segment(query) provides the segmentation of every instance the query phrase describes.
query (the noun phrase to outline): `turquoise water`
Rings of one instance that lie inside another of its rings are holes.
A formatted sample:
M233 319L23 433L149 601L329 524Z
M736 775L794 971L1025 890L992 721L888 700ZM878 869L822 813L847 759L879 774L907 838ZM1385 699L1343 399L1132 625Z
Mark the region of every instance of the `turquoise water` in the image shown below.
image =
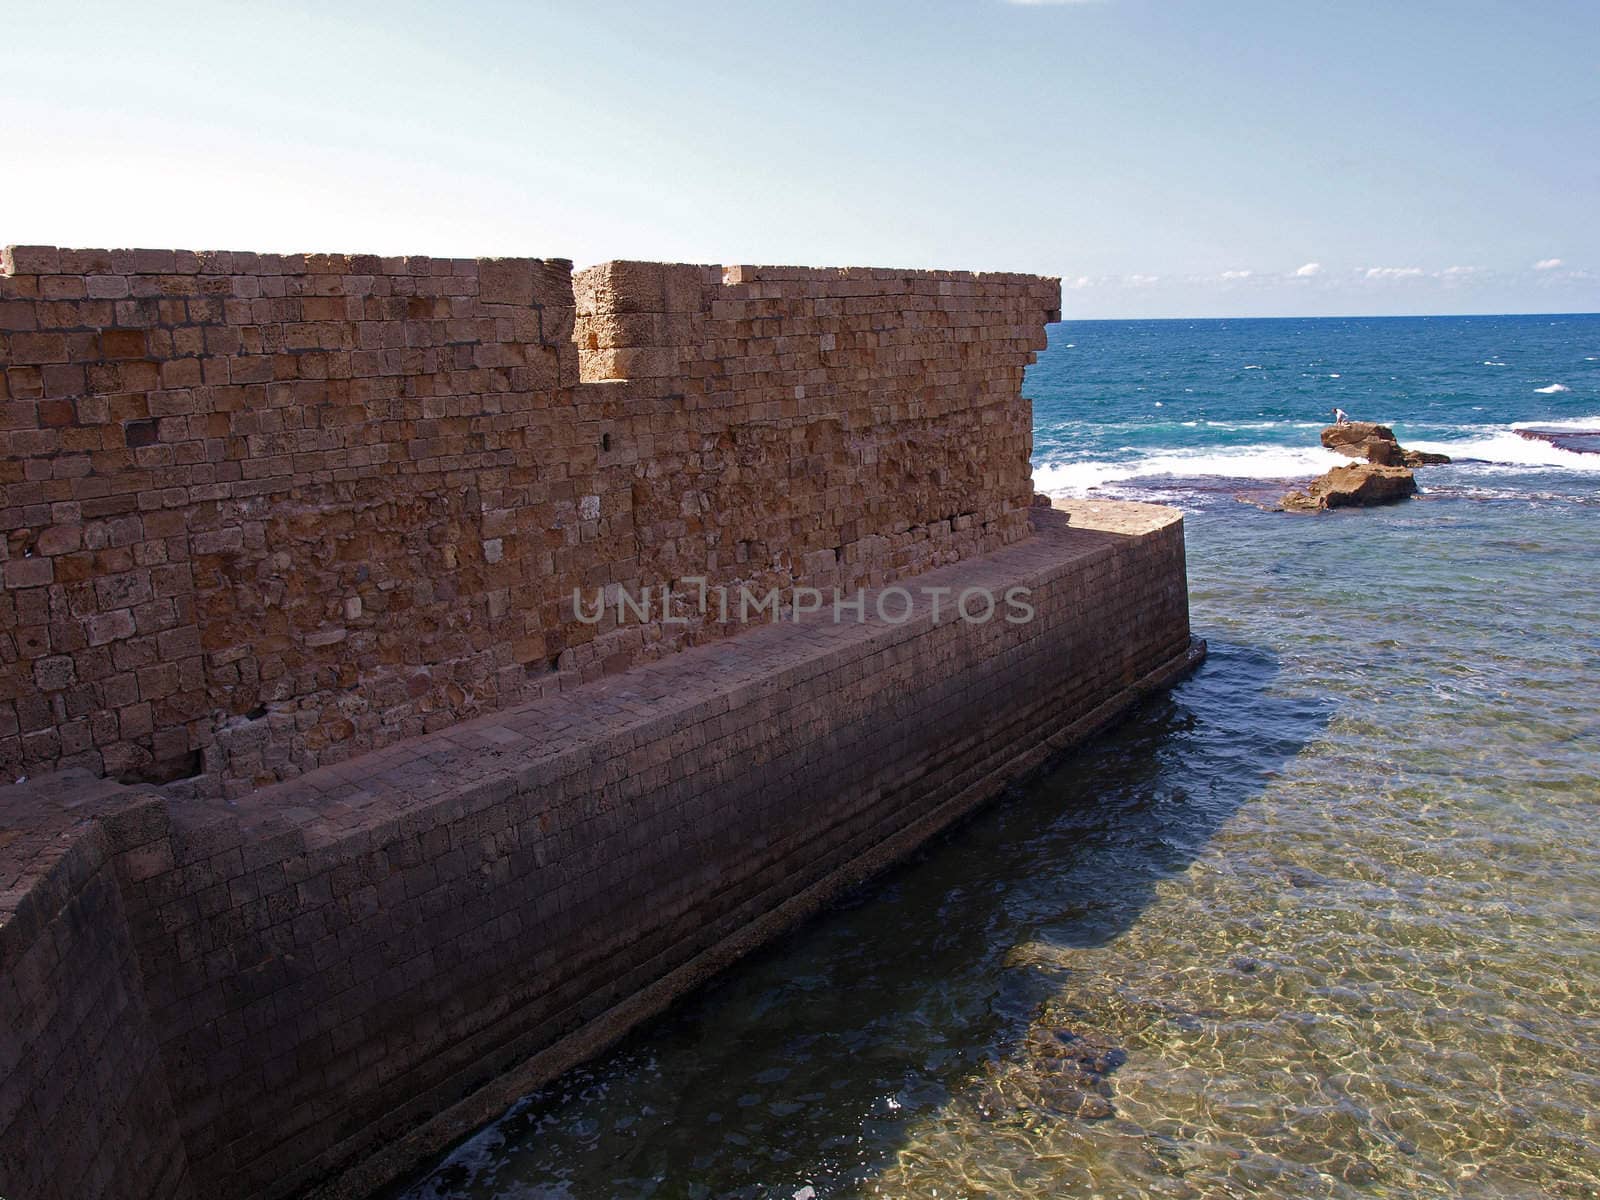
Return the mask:
M1517 435L1518 422L1600 428L1599 317L1368 321L1078 323L1058 328L1028 382L1036 404L1036 482L1052 490L1170 500L1186 509L1194 621L1213 653L1194 677L973 821L470 1138L401 1195L520 1198L663 1197L1593 1197L1600 1194L1600 462ZM1423 472L1423 498L1383 510L1292 517L1250 505L1323 468L1315 434L1336 403L1356 417L1392 421L1405 444L1455 454L1457 464Z

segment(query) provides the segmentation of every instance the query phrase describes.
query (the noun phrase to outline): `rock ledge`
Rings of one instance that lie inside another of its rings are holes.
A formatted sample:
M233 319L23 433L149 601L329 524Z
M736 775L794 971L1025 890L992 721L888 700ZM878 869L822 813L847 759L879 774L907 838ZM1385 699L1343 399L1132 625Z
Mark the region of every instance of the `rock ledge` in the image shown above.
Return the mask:
M1354 463L1334 468L1308 485L1306 491L1293 491L1285 495L1279 506L1286 511L1308 512L1340 507L1377 505L1399 501L1415 494L1418 490L1413 471L1405 467Z

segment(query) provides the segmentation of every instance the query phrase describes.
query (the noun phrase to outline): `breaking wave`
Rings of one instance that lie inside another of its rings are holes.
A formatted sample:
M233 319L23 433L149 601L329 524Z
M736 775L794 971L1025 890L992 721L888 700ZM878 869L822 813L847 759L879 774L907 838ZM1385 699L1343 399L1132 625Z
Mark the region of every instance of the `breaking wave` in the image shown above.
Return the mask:
M1510 428L1514 430L1528 429L1586 431L1600 430L1600 415L1588 417L1541 420L1518 421L1511 424Z
M1221 478L1277 480L1314 476L1351 459L1318 446L1301 448L1269 445L1256 445L1223 449L1169 449L1121 461L1067 461L1045 462L1034 469L1034 485L1037 490L1058 494L1084 491L1127 480L1166 476L1181 478L1217 477Z
M1577 453L1540 440L1523 437L1514 428L1549 428L1564 424L1559 422L1521 424L1511 429L1461 440L1405 440L1406 447L1429 452L1447 454L1454 460L1476 460L1481 465L1504 468L1527 469L1557 469L1588 473L1600 473L1600 455ZM1591 424L1589 428L1600 428L1600 424Z
M1034 489L1056 495L1082 494L1106 486L1162 479L1286 480L1305 479L1354 460L1316 445L1254 444L1227 448L1164 447L1136 456L1104 460L1047 458L1034 469ZM1521 429L1600 430L1600 417L1520 422L1510 426L1475 425L1458 427L1452 435L1431 438L1399 434L1406 448L1449 455L1458 467L1469 470L1568 471L1589 474L1600 473L1600 455L1574 452L1518 433ZM1250 428L1246 422L1232 426Z

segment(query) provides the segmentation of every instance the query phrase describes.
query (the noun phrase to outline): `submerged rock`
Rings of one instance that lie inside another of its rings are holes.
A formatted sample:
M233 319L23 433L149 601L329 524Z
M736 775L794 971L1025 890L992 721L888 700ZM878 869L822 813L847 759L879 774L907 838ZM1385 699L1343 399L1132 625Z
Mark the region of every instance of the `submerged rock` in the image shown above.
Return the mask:
M1434 465L1446 465L1452 461L1448 455L1412 450L1403 450L1403 466L1412 467Z
M988 1064L988 1077L977 1098L978 1111L987 1119L997 1119L1019 1111L1034 1110L1082 1120L1100 1120L1115 1114L1109 1076L1127 1060L1126 1052L1096 1037L1037 1024L1030 1029L1017 1057Z
M1319 511L1337 507L1378 505L1398 501L1415 494L1418 490L1412 470L1402 466L1389 466L1366 463L1336 467L1308 485L1305 491L1292 491L1284 496L1280 506L1286 511Z

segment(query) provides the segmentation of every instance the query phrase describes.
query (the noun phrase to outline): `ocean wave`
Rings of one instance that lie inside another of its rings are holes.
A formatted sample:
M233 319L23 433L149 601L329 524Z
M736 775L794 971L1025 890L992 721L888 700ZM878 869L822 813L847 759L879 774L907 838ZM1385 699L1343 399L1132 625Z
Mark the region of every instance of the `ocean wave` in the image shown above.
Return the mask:
M1600 415L1596 416L1542 420L1534 420L1513 422L1510 427L1513 430L1529 429L1586 431L1600 430Z
M1174 449L1158 451L1136 459L1113 461L1044 462L1034 469L1034 489L1053 494L1081 492L1121 481L1166 476L1185 478L1214 477L1237 479L1290 479L1314 476L1351 459L1320 447L1293 447L1260 445L1225 449Z
M1432 485L1426 490L1433 496L1477 500L1505 500L1544 503L1574 504L1587 507L1600 505L1600 500L1593 496L1577 495L1566 492L1543 490L1533 490L1511 486L1497 486L1487 483Z
M1166 478L1190 479L1277 480L1305 479L1355 460L1317 446L1254 445L1226 448L1160 448L1143 455L1112 460L1045 461L1034 469L1034 489L1057 495L1082 493L1109 485ZM1544 422L1521 422L1514 426L1464 426L1453 432L1457 435L1434 438L1401 436L1406 448L1449 455L1459 465L1490 472L1558 471L1600 474L1600 455L1578 453L1516 433L1517 428L1600 428L1600 418Z
M1224 421L1208 420L1203 423L1209 428L1234 431L1284 429L1296 429L1319 430L1325 427L1326 422L1310 422L1290 420L1273 420L1253 422L1247 421Z
M1242 420L1180 419L1176 416L1153 416L1149 419L1132 421L1100 420L1093 417L1041 421L1036 427L1036 435L1042 438L1077 436L1086 430L1103 438L1112 435L1147 435L1160 432L1202 426L1207 429L1229 432L1264 431L1319 431L1327 426L1328 421L1308 421L1296 419L1266 420ZM1500 428L1504 426L1486 426L1483 428Z
M1534 389L1536 394L1556 394L1570 391L1570 388L1560 383L1554 383L1546 387Z
M1600 473L1600 455L1584 454L1563 449L1541 440L1526 438L1511 430L1503 430L1497 433L1461 440L1405 440L1407 448L1448 455L1454 460L1475 459L1496 468L1531 469L1558 469L1587 473Z

